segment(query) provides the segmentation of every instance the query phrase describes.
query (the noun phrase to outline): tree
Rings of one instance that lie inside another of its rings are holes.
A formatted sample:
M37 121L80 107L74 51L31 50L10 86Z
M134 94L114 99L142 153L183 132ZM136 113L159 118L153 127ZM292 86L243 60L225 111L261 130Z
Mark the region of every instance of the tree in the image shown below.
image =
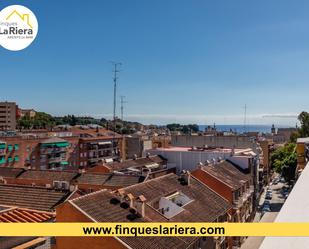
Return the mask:
M286 181L290 181L295 179L295 172L297 165L297 156L295 148L296 148L296 144L290 143L284 146L279 148L272 154L271 159L271 164L273 169L284 177Z
M309 137L309 113L304 111L303 112L299 114L298 119L300 122L301 126L299 130L299 133L300 137Z

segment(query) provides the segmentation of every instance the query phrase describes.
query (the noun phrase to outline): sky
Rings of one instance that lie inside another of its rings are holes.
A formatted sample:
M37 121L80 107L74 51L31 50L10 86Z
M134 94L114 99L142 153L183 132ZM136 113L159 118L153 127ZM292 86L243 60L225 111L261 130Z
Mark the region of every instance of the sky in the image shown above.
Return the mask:
M31 108L56 115L91 115L95 117L111 117L113 110L113 86L111 61L122 62L117 91L117 114L120 115L120 96L125 94L127 102L124 107L124 119L146 123L164 124L173 122L207 124L243 124L246 104L247 124L262 124L295 125L297 114L304 110L309 111L308 91L309 67L309 0L261 0L257 1L239 0L95 0L90 1L70 0L63 1L57 0L50 1L44 0L15 1L1 0L0 9L12 4L21 4L32 10L38 19L39 31L36 40L25 50L13 52L0 47L0 100L16 101L21 108Z

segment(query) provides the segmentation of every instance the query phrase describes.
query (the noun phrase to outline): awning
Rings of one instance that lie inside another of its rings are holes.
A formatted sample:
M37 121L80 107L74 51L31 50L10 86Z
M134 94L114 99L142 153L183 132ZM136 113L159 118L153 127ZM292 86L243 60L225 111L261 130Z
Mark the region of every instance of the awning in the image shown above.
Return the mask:
M46 147L68 147L69 145L69 143L67 142L61 142L57 143L47 143L41 144L41 147L45 148Z
M112 144L112 142L110 141L104 141L102 142L97 143L100 145L105 145Z

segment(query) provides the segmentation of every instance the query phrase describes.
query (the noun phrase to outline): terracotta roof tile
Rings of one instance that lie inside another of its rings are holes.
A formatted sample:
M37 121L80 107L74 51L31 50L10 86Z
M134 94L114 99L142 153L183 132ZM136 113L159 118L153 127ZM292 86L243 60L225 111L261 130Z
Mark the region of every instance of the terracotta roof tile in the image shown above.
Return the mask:
M0 185L0 205L16 206L19 207L26 208L43 211L52 211L55 207L55 206L63 201L69 196L70 192L65 192L57 191L45 188L33 187L28 186L6 185Z
M219 163L214 165L202 166L202 170L217 178L221 181L225 183L234 189L237 189L243 186L244 183L249 181L250 180L250 176L242 172L235 167L231 162L227 161L223 161Z
M28 171L24 171L20 176L19 174L18 179L33 179L37 180L42 179L46 180L59 181L70 181L79 175L75 172L62 171L44 170L26 170Z

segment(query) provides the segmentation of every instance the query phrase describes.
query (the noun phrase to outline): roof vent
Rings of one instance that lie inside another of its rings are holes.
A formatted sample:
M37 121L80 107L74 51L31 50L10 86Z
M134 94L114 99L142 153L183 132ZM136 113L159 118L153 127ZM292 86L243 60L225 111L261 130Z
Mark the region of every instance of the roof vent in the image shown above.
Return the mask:
M135 214L130 213L130 214L127 215L127 219L130 221L132 221L138 218L139 217Z
M125 209L129 208L129 204L125 202L122 202L120 205L121 208Z
M120 203L120 200L116 198L113 198L110 200L110 204L116 205Z

